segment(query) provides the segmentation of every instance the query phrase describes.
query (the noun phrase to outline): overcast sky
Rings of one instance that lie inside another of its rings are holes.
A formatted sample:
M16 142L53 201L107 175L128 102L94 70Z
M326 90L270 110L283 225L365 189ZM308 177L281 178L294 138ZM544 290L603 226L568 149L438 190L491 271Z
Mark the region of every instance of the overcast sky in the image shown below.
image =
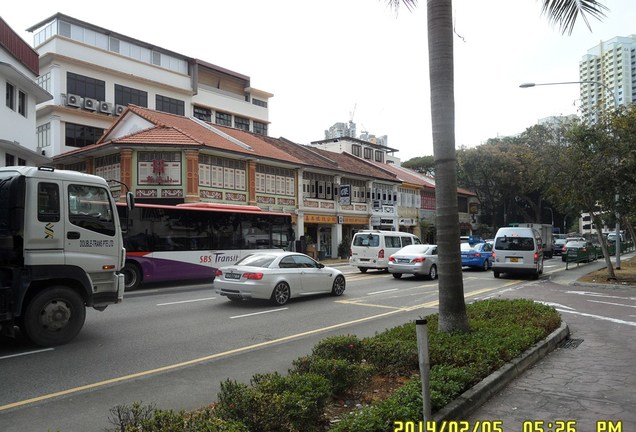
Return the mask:
M252 87L275 94L269 105L270 125L269 134L302 143L324 139L324 130L337 122L347 122L352 117L358 128L379 136L387 134L389 146L400 150L396 155L403 160L433 154L431 133L426 20L426 0L421 0L413 13L402 7L398 14L387 8L385 0L221 0L164 2L110 0L106 2L32 0L3 2L0 16L32 46L33 37L25 29L59 12L146 42L250 76ZM577 113L579 89L577 84L519 89L522 82L558 82L579 80L578 63L589 49L613 37L636 34L636 8L633 0L602 0L611 9L603 22L591 19L592 32L580 20L571 36L563 35L541 15L539 0L454 0L456 137L457 146L476 146L490 138L520 133L543 117Z

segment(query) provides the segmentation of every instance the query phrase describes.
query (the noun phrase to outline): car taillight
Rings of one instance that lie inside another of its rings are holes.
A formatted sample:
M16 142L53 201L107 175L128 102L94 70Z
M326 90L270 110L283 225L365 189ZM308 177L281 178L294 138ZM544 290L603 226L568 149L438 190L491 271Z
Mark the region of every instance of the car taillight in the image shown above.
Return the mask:
M384 249L380 249L382 250L379 250L378 254L378 258L384 258L385 254L385 253Z
M390 256L388 259L388 261L392 262L396 262L396 260L394 256Z
M562 248L562 252L566 252L566 248L564 245Z
M418 258L414 258L411 262L417 263L418 262L423 262L427 259L423 257L416 257Z
M539 259L539 255L538 253L534 253L534 258L535 264Z
M263 277L263 273L250 273L248 272L243 274L243 278L245 278L249 280L261 280Z
M215 269L214 274L215 277L219 277L223 275L223 272L221 270L217 269Z
M494 261L496 258L496 254L494 251L492 254L492 260Z

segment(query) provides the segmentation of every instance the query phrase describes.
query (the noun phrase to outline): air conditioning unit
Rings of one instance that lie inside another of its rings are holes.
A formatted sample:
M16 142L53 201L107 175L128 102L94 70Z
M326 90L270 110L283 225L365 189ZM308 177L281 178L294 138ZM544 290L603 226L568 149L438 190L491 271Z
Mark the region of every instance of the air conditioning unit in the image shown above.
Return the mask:
M121 115L126 108L126 106L124 105L117 104L116 106L115 104L114 115L118 116Z
M113 110L113 108L112 103L103 101L100 101L99 104L99 112L107 114L112 114Z
M95 99L89 98L85 98L84 101L84 108L88 110L94 111L98 109L99 103L100 102Z
M66 105L79 108L82 106L82 99L79 95L73 94L67 94L66 97Z

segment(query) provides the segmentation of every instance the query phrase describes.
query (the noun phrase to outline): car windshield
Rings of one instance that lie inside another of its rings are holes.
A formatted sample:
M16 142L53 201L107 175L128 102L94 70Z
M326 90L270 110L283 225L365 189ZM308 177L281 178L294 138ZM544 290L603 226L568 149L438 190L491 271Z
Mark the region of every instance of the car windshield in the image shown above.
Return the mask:
M248 266L259 267L268 267L275 260L276 256L269 254L252 254L246 256L237 262L236 265Z
M533 238L526 237L508 236L503 236L496 239L495 249L499 250L520 251L530 251L534 250L534 243Z

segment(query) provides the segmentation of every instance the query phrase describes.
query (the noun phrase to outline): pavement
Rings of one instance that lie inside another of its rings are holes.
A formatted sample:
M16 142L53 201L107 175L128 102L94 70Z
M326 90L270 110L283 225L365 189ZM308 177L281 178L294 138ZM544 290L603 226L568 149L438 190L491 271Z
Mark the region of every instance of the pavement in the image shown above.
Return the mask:
M499 370L433 417L439 421L467 421L454 427L467 426L469 431L516 432L636 432L636 288L627 286L584 284L576 281L583 275L605 267L604 262L600 261L551 274L549 278L522 284L518 289L507 290L499 298L529 298L551 304L561 313L563 326L520 358ZM632 252L621 257L626 260L636 254Z

